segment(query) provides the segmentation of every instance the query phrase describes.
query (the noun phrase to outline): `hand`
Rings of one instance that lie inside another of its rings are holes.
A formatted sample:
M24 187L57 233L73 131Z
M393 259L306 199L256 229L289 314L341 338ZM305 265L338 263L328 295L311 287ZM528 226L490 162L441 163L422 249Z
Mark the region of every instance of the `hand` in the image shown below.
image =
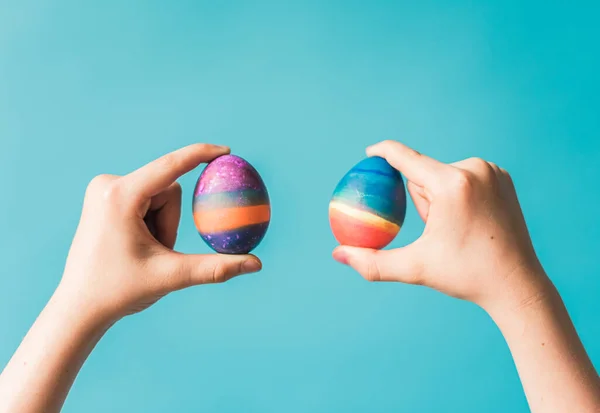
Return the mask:
M68 258L63 278L58 289L59 296L95 314L105 320L113 322L123 316L143 310L170 292L198 284L222 282L240 274L261 270L261 262L255 256L197 255L185 255L174 251L181 210L181 187L174 181L200 164L230 152L228 148L204 144L195 144L169 154L123 177L104 175L94 178L87 189L81 219Z
M394 141L384 141L367 149L367 155L383 157L408 178L407 187L419 214L426 223L424 232L414 243L402 248L381 251L341 246L333 252L334 259L351 266L369 281L395 281L428 286L452 296L472 301L484 307L501 300L513 302L517 306L543 293L546 279L534 251L511 178L505 170L492 163L474 158L448 165L437 161Z
M174 180L199 165L229 152L228 148L211 145L195 144L171 153L123 177L103 175L92 180L86 193L81 219L67 261L64 274L59 286L0 376L0 412L36 413L41 412L59 412L75 378L87 357L110 326L123 316L143 310L171 291L203 283L223 282L239 274L258 271L262 265L255 256L186 255L173 251L181 212L181 188Z
M496 165L479 159L469 159L449 165L431 159L397 142L385 141L367 149L368 156L381 156L406 176L408 189L419 213L426 224L423 234L412 244L395 250L381 251L349 247L338 247L333 254L335 259L351 266L369 281L396 281L429 286L449 295L472 301L486 310L497 324L510 348L532 412L597 412L600 407L600 379L582 345L561 299L536 257L512 181L507 172Z

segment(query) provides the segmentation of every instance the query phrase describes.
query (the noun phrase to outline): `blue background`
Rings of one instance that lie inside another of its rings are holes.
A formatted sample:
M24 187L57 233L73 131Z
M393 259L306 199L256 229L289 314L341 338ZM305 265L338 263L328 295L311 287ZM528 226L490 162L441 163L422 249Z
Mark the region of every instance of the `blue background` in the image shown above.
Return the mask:
M228 144L260 171L270 190L274 214L268 236L256 252L264 260L265 271L221 285L194 288L169 296L144 313L122 320L105 336L84 367L65 406L64 412L456 412L526 412L527 406L510 354L498 330L483 310L424 288L394 284L370 284L329 257L335 243L327 224L327 204L337 180L364 155L365 146L385 138L395 138L446 162L479 155L505 167L513 174L539 256L563 296L592 359L600 364L600 262L600 203L599 76L597 6L581 2L503 1L488 2L420 1L323 1L255 3L242 2L152 1L0 0L0 263L0 366L6 363L57 284L77 221L86 184L97 173L123 174L164 153L198 140ZM198 170L183 178L185 206L177 248L186 252L208 252L191 223L191 197ZM404 245L417 237L423 226L410 202L405 226L394 245Z

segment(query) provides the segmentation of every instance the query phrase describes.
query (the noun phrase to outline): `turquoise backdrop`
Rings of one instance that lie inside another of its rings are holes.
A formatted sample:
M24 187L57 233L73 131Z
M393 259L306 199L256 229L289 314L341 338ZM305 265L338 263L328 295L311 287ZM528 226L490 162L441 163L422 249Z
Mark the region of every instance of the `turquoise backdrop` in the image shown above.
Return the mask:
M427 154L448 162L479 155L511 171L541 260L562 294L594 364L600 366L600 208L600 102L598 2L526 1L333 1L259 2L20 0L0 0L0 367L6 363L57 284L78 219L86 183L97 173L123 174L168 151L199 140L229 145L259 169L270 191L273 209L272 227L256 252L264 261L264 271L222 285L193 288L167 297L149 310L118 323L100 343L78 377L63 411L82 412L527 412L527 406L510 353L496 326L481 309L427 289L396 284L370 284L329 257L335 243L328 226L327 204L337 182L364 154L364 147L384 138L398 139ZM185 201L177 248L186 252L208 252L191 220L191 196L199 169L182 179ZM404 245L417 237L423 227L410 201L405 226L393 245Z

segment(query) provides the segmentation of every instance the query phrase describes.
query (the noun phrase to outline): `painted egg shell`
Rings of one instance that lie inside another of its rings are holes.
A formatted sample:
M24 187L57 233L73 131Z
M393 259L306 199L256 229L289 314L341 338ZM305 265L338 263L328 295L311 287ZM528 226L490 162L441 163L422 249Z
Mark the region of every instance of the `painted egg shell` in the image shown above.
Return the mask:
M270 219L270 202L267 190L262 179L254 167L240 157L233 155L223 155L209 163L199 177L194 191L193 208L194 223L202 239L214 250L219 253L230 254L246 254L255 248L262 240L267 230Z
M404 221L406 212L406 194L403 180L399 172L390 165L385 159L378 157L371 157L363 160L353 167L342 179L336 187L329 206L329 219L333 233L339 244L367 248L380 249L388 245L398 233Z

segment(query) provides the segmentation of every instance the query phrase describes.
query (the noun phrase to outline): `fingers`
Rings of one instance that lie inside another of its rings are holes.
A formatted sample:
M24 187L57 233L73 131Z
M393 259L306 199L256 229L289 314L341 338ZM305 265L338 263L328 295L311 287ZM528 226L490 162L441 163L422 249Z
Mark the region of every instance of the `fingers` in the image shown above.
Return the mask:
M470 158L453 163L451 165L472 174L483 182L489 184L494 182L503 190L509 190L512 186L512 181L510 176L507 171L492 162L488 162L479 158Z
M229 153L229 148L225 147L207 144L194 144L173 152L153 161L120 179L127 190L128 196L138 203L142 203L166 189L181 176L195 168L201 163L210 161L219 156L224 155Z
M508 172L504 169L500 167L496 164L492 162L488 162L488 163L494 172L498 180L504 182L511 182L511 178Z
M257 272L262 269L262 263L258 258L252 255L222 255L218 254L200 255L187 255L174 252L167 255L162 265L164 270L167 275L162 281L163 289L167 292L178 290L196 285L204 284L221 283L239 275Z
M494 171L497 179L502 190L509 194L514 198L517 198L517 194L511 177L509 173L504 169L500 167L495 164L490 162L490 165Z
M488 162L488 163L494 172L497 178L500 179L503 177L503 174L500 168L496 164L492 162Z
M379 156L386 159L391 165L405 175L409 180L422 187L432 187L436 185L443 179L445 172L449 170L449 166L431 158L421 154L414 150L396 141L387 140L367 148L367 156Z
M149 229L154 229L153 236L166 247L170 249L174 248L177 236L177 232L180 220L181 213L182 193L181 186L176 182L167 187L168 188L151 199L149 209L146 216Z
M423 221L426 222L428 217L430 201L428 200L425 192L423 188L418 186L410 181L407 181L407 187L408 191L419 214Z
M392 250L376 250L342 246L335 249L333 253L334 259L343 264L348 265L354 269L364 278L368 281L395 281L413 284L422 284L422 277L423 273L421 261L417 252L415 243L406 247Z

